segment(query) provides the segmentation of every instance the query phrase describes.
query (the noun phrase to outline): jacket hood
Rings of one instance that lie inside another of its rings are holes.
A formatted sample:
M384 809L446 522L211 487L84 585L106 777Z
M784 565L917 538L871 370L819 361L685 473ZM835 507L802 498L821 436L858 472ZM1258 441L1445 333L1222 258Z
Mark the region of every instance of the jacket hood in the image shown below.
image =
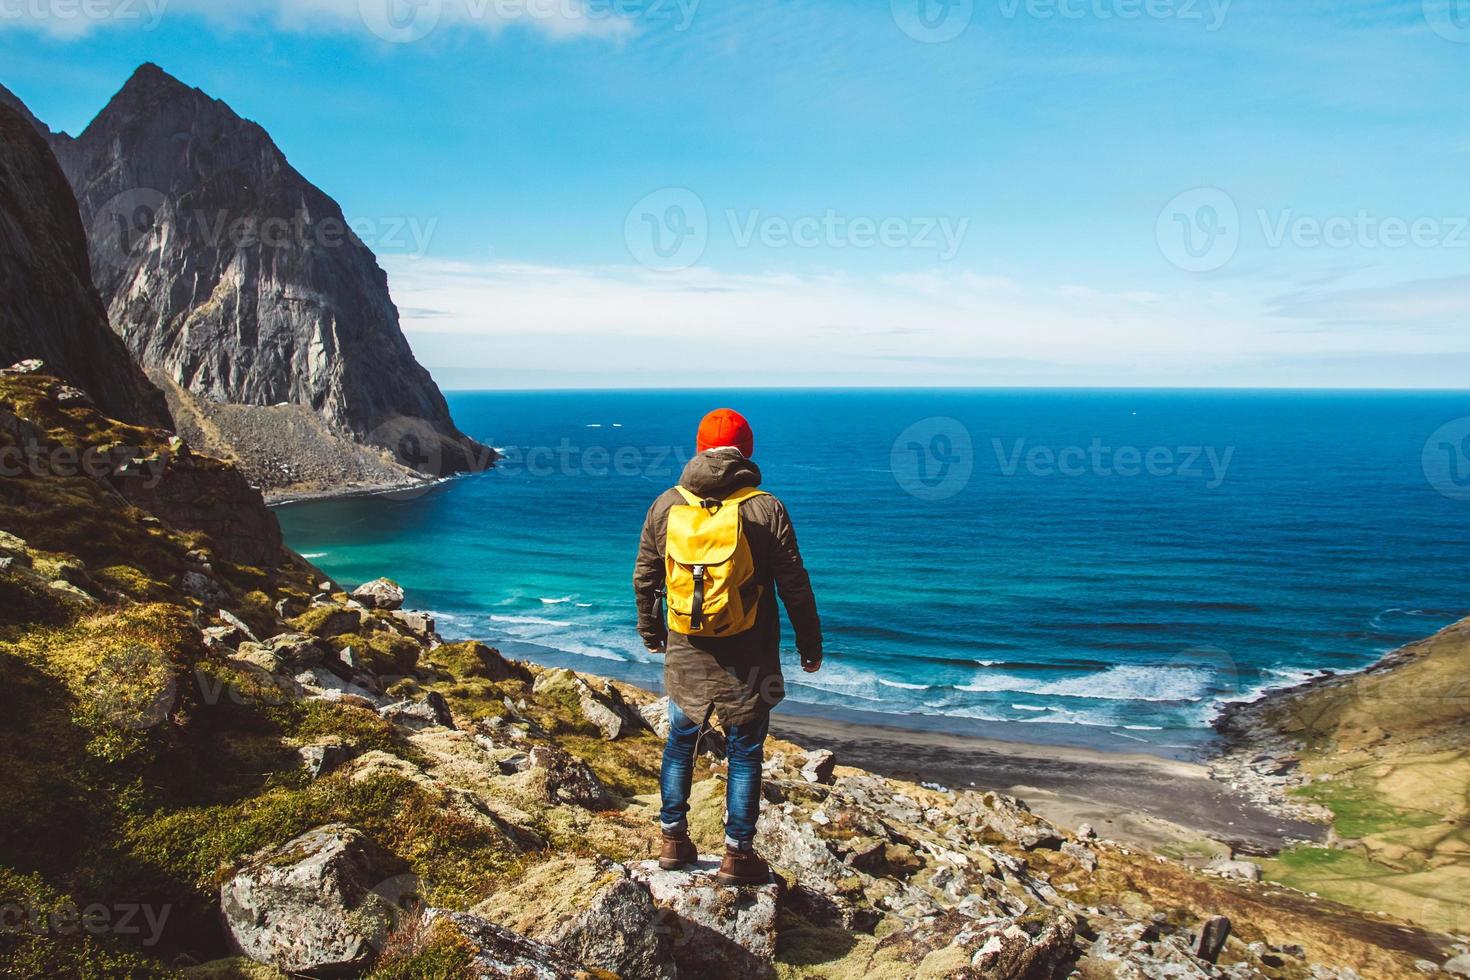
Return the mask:
M696 456L686 466L680 479L680 484L692 492L707 497L721 499L740 489L757 487L763 482L759 466L733 449L717 449Z

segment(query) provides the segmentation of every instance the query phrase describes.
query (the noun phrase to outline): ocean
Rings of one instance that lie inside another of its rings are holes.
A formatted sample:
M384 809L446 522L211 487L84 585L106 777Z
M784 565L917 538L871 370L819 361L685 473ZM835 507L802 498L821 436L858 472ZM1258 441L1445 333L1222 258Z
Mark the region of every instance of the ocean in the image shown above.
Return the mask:
M630 581L638 535L649 503L676 480L704 411L729 405L751 419L767 488L787 502L818 596L827 636L828 664L817 676L799 673L787 628L788 710L982 736L1187 756L1207 751L1217 706L1326 671L1355 670L1470 613L1470 398L1463 393L1207 392L1112 390L753 390L735 391L451 393L450 405L462 430L507 454L498 469L410 493L292 504L277 509L289 544L345 584L386 575L406 586L411 606L434 611L447 637L485 639L511 655L658 687L661 666L636 637Z

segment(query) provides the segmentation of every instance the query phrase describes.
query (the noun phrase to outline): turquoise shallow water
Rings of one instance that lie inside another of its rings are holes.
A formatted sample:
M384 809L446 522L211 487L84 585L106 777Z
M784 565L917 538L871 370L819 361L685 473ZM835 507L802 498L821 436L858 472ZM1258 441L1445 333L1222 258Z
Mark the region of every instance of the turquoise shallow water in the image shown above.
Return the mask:
M405 584L413 606L435 610L447 635L488 639L515 654L656 685L660 668L634 634L629 580L637 536L649 502L676 479L704 410L730 404L751 418L767 483L791 508L822 607L830 652L828 668L813 678L790 671L792 708L984 735L1179 754L1203 747L1216 705L1323 670L1353 670L1470 612L1470 438L1464 394L1072 391L750 391L732 392L462 393L450 400L463 430L509 452L502 468L419 493L289 505L278 510L290 544L346 584L386 574Z

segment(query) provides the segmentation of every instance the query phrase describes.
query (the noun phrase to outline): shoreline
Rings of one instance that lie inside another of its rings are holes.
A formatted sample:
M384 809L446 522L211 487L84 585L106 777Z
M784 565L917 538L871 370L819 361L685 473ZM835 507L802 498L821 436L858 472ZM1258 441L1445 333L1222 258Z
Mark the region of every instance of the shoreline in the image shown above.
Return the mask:
M779 711L772 718L772 733L806 747L833 750L839 763L910 781L999 792L1023 799L1038 815L1069 829L1090 822L1101 836L1144 847L1197 853L1203 862L1210 856L1202 838L1224 844L1230 851L1254 855L1271 855L1295 843L1321 840L1327 829L1319 824L1286 818L1256 804L1249 796L1214 778L1209 764L1142 753L1121 753L1083 747L1050 745L865 724Z
M1070 830L1089 822L1100 836L1200 864L1233 854L1270 855L1298 842L1322 840L1327 829L1320 824L1281 816L1212 774L1214 753L1175 757L1125 748L1104 748L1084 734L1056 743L906 726L891 721L830 716L832 710L787 699L772 714L771 734L806 748L833 750L839 763L914 782L999 792L1022 799L1038 815ZM536 644L515 641L497 646L505 656L550 667L563 667L591 676L613 677L620 682L661 696L660 671L631 679L626 672L588 666L584 658Z
M401 493L427 492L471 474L461 473L447 476L410 481L325 490L275 491L260 490L267 507L273 509L297 504L312 503L377 496L390 496Z

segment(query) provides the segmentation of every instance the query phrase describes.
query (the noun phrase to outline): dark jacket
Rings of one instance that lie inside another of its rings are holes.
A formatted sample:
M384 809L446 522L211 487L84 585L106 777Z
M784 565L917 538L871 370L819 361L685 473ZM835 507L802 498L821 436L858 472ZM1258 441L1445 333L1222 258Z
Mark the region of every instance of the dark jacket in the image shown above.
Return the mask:
M797 649L806 660L822 658L822 630L815 600L788 513L774 496L757 496L740 504L743 533L751 550L763 594L753 630L731 637L694 637L668 632L657 597L664 584L666 528L669 509L685 500L672 488L654 501L645 522L634 578L638 610L638 629L646 643L656 645L667 638L664 681L667 693L686 715L696 720L706 717L712 706L722 726L744 724L761 717L785 696L779 656L781 634L777 595L784 604L796 635ZM740 489L760 486L760 468L733 449L719 449L696 456L686 467L679 483L696 494L720 500Z

